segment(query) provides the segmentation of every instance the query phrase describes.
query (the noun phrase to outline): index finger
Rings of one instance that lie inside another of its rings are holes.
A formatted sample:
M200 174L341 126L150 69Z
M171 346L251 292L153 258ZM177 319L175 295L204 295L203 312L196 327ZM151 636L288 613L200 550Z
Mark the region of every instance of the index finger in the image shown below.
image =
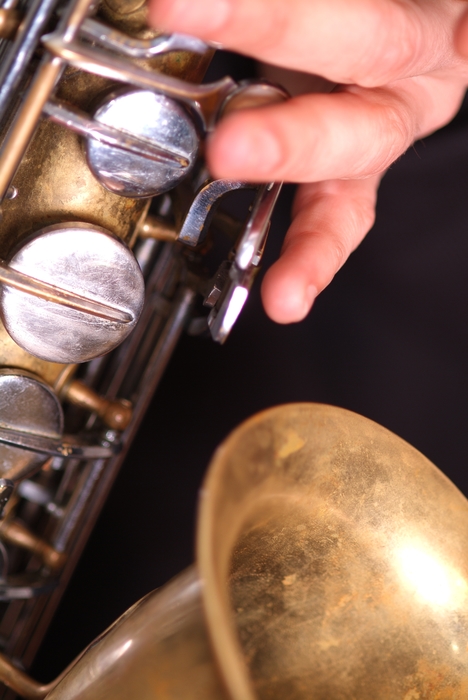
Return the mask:
M165 0L151 0L149 12L151 22L164 30L193 34L205 40L219 42L225 47L286 68L318 74L333 82L373 87L404 77L420 74L446 64L455 55L452 46L452 32L461 11L461 3L410 0L288 0Z

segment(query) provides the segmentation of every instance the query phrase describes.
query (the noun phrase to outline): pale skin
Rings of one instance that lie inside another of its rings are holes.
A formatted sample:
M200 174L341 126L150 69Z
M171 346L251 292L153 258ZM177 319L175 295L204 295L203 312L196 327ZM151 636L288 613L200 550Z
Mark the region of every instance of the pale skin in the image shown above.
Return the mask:
M300 183L294 206L292 223L287 233L280 259L268 270L261 289L265 311L274 320L284 324L301 320L307 315L313 303L373 225L378 185L386 169L416 140L445 125L456 114L468 82L468 15L461 0L150 0L150 21L160 29L191 34L267 63L320 76L339 86L330 94L309 93L292 98L283 104L231 114L222 121L208 142L207 157L212 176L253 181L283 180Z

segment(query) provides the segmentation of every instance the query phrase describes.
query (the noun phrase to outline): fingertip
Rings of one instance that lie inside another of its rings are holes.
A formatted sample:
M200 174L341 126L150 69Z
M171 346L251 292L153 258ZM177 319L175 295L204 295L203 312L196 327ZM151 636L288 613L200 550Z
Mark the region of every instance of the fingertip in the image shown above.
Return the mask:
M262 124L256 114L249 114L243 113L226 117L219 125L208 141L207 148L207 162L211 173L217 177L225 177L249 180L253 182L260 182L278 179L278 171L283 160L282 147L276 135Z
M273 266L267 273L263 281L261 292L263 304L267 315L274 321L280 324L288 324L302 321L310 311L318 293L317 288L298 275L283 275Z
M463 14L463 15L459 21L455 31L454 40L456 50L460 53L463 57L468 58L468 11Z
M148 20L149 24L158 28L159 29L169 29L171 26L171 9L174 7L170 0L150 0L148 7Z
M207 141L206 156L206 161L210 172L213 177L220 178L232 177L230 178L242 177L242 170L243 162L248 156L248 145L247 140L240 130L236 128L236 120L229 116L221 122L213 133L209 137Z

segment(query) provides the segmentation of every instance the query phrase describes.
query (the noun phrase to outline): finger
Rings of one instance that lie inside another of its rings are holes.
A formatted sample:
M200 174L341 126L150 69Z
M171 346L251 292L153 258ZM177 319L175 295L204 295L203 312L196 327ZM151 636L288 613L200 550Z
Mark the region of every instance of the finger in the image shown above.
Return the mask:
M395 87L371 89L349 87L338 93L300 96L281 104L257 110L238 112L221 121L208 145L207 158L211 172L217 177L245 179L252 181L284 180L298 182L308 182L341 178L365 177L382 171L404 152L415 139L439 127L455 114L463 94L463 87L443 80L426 77L396 82Z
M468 11L464 13L459 22L455 32L455 46L457 50L460 54L466 58L468 58Z
M295 216L286 237L280 258L266 273L262 286L262 297L265 310L272 320L281 323L289 323L302 320L308 313L316 297L330 282L351 253L359 244L372 226L374 221L376 196L380 175L366 180L354 181L333 181L303 186L299 189L295 205Z
M216 41L226 47L283 67L315 73L337 83L359 84L367 87L385 84L389 81L426 72L443 63L454 53L452 45L452 32L461 10L459 3L436 0L352 0L227 0L152 0L150 6L150 19L157 26L165 30L194 34L206 40Z

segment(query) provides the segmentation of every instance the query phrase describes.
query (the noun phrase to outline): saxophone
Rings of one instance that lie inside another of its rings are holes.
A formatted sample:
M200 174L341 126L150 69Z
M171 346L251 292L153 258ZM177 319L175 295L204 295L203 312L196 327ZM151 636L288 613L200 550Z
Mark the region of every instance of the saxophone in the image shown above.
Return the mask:
M217 343L225 340L241 310L260 263L279 183L256 184L210 179L202 158L203 139L227 111L284 100L285 91L266 82L236 83L230 78L201 84L214 49L192 37L160 34L147 28L144 0L4 0L0 10L0 509L0 678L4 697L20 696L32 700L166 699L171 700L344 700L468 698L468 502L432 464L406 443L371 421L337 408L303 403L271 409L242 424L215 453L201 493L197 533L196 564L134 605L52 682L43 685L26 674L180 334L209 332ZM250 189L251 204L245 223L234 220L218 207L221 197L238 189ZM228 241L228 256L207 264L219 236Z
M264 82L237 84L229 77L211 84L200 84L215 49L191 37L161 34L147 28L145 3L140 0L34 0L30 2L7 0L0 8L0 283L1 287L0 356L0 633L3 657L26 669L31 664L134 435L181 334L209 332L218 343L226 339L242 307L259 266L273 208L281 186L275 183L252 187L247 183L210 179L201 154L204 138L227 110L284 99L284 91ZM238 222L217 208L224 194L243 188L252 189L252 202L246 222ZM231 253L207 271L204 260L217 234L226 238Z

